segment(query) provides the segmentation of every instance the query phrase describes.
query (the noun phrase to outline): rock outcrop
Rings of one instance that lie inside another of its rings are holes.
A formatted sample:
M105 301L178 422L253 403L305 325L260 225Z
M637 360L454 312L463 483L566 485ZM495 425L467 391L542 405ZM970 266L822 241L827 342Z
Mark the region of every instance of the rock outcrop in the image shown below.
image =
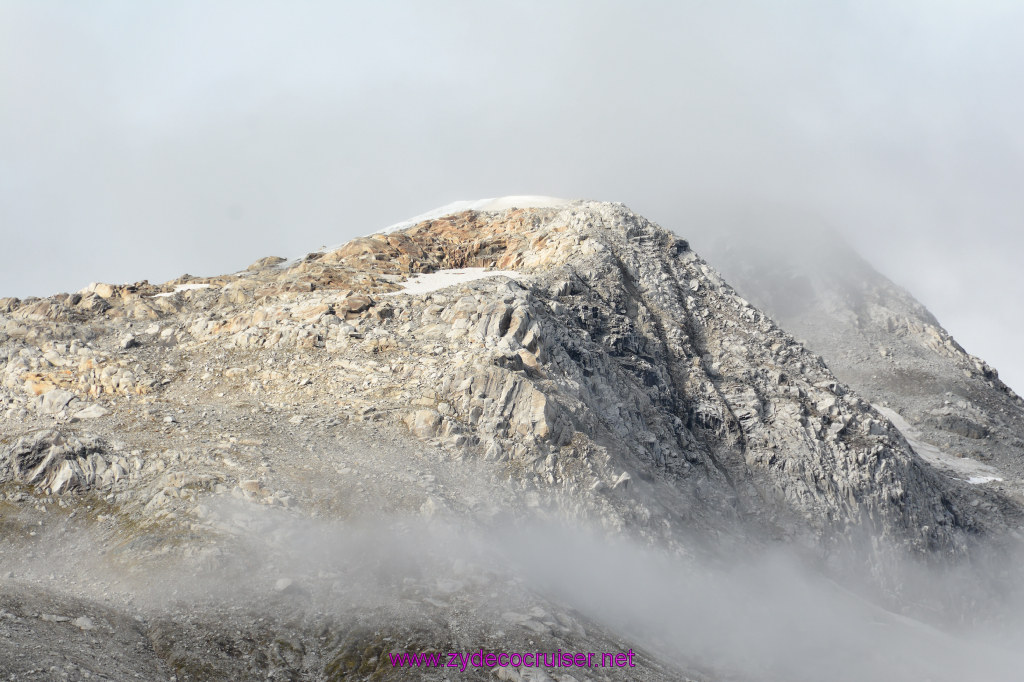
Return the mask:
M0 456L0 470L9 479L34 486L44 494L58 494L109 486L127 474L127 463L123 459L111 462L104 456L105 447L101 439L85 435L80 437L57 430L45 430L20 438Z

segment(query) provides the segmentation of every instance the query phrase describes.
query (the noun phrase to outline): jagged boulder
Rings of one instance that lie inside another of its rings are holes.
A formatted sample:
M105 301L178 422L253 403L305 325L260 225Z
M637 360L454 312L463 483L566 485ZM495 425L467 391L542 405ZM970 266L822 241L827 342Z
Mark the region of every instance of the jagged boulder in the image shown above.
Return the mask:
M119 472L109 465L103 454L107 445L99 438L66 433L60 430L51 429L41 431L20 438L0 455L0 480L13 480L32 485L46 494L58 494L75 490L85 490L98 483L108 483L110 479L124 474L123 466L115 465Z
M35 405L40 413L50 415L58 414L67 408L82 407L81 402L73 392L61 389L53 389L40 396L36 400Z

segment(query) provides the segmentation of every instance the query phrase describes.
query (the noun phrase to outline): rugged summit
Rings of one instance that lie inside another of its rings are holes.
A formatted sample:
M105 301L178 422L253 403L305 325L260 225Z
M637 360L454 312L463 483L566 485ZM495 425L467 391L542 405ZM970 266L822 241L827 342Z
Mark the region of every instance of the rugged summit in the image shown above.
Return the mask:
M397 518L400 523L457 524L462 533L497 536L531 522L559 522L689 557L717 557L723 547L791 547L836 575L879 570L894 552L930 561L969 558L980 541L1005 538L1020 524L1019 507L1005 490L975 485L921 458L889 419L870 405L885 391L855 374L839 375L738 294L680 238L615 203L547 202L535 207L463 211L434 216L291 261L268 257L233 275L127 285L92 284L80 293L30 300L0 299L0 373L5 417L0 423L0 481L5 528L0 567L11 566L0 626L19 633L0 642L0 668L45 680L34 659L60 670L123 675L150 669L188 679L246 676L309 679L402 675L388 664L388 650L545 647L573 650L627 648L635 635L572 610L535 585L511 582L504 613L481 605L503 568L470 569L482 557L421 556L405 568L368 571L374 584L398 572L379 601L349 591L343 560L309 537L308 523L354 528ZM33 600L54 600L70 590L79 610L112 591L125 601L89 617L136 644L140 655L118 660L100 643L57 638L56 653L40 651L53 623L28 615ZM246 588L272 596L262 610L175 583L173 576L211 574L245 565ZM655 642L632 679L717 678L702 659L664 657L678 642ZM507 679L614 679L605 671L528 677L538 672L498 668L470 673ZM165 575L181 598L201 603L185 618L173 598L146 583L149 574ZM67 571L67 552L88 536L88 562L103 574ZM35 557L54 567L54 582L39 583ZM92 646L105 653L93 664L69 652ZM378 546L337 541L350 550L373 557ZM881 578L877 583L899 600L899 582ZM324 613L326 598L352 607ZM939 346L962 352L936 331ZM935 412L936 425L954 423Z

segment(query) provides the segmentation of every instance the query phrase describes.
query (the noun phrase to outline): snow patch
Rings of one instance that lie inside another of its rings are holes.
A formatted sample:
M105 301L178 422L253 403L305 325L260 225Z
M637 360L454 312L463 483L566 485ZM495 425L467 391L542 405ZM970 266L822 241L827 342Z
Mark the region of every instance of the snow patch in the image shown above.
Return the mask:
M211 288L212 285L207 283L196 283L192 284L178 284L173 291L155 294L150 298L165 297L169 297L184 291Z
M402 284L402 290L383 295L390 296L402 294L413 295L419 295L480 279L498 276L503 276L517 279L521 277L521 273L510 270L491 270L481 267L470 267L460 269L440 270L427 274L414 275Z
M998 470L991 466L970 458L954 456L929 443L923 441L920 432L913 428L903 417L893 410L882 406L873 405L874 409L884 416L897 428L917 454L928 463L955 475L968 477L967 481L972 484L980 484L1003 480Z

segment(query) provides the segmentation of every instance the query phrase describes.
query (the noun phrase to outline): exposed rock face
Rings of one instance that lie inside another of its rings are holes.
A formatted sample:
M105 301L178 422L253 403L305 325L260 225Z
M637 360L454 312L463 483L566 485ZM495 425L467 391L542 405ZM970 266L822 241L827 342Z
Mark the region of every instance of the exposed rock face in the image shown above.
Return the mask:
M959 504L956 485L940 479L914 455L889 423L837 380L823 364L742 299L681 241L618 205L592 204L559 210L508 211L497 215L463 214L421 224L403 232L357 240L329 257L337 261L386 262L403 274L442 267L496 266L534 275L530 281L480 281L460 291L387 299L394 311L372 330L386 345L378 347L378 357L419 358L417 365L434 365L426 390L416 370L380 393L407 391L424 405L444 405L444 413L419 409L407 418L414 435L461 434L487 446L484 454L530 470L562 489L611 488L624 468L653 486L634 507L621 511L621 523L644 527L715 526L725 519L756 519L776 533L836 541L847 527L867 522L881 535L929 549L960 546L963 530L975 531L980 519ZM701 487L701 503L660 500L662 485L672 491ZM682 515L665 514L661 509L683 507ZM437 353L450 361L434 363Z
M46 494L82 491L94 486L100 487L107 486L118 480L127 473L124 462L109 463L103 455L104 445L100 439L87 436L80 437L55 430L45 430L18 439L16 443L4 452L0 461L0 471L6 470L8 476L17 481L32 485Z
M1000 380L996 371L981 359L967 353L920 302L875 270L835 234L813 228L772 230L762 229L729 233L735 237L709 244L714 260L734 285L826 360L836 375L873 403L889 405L920 431L925 441L952 457L975 459L996 467L1008 481L1024 477L1024 401Z
M220 560L224 535L272 542L258 564L263 572L288 563L272 549L281 532L258 529L246 514L217 512L227 501L296 518L356 519L394 514L465 520L486 531L506 526L509 519L546 518L602 526L607 532L688 553L713 552L718 543L757 544L783 541L825 558L857 556L857 568L877 568L890 547L927 559L970 556L974 537L1000 536L1019 527L1019 505L998 490L973 486L921 459L894 424L851 386L729 286L685 241L617 204L576 202L563 206L456 213L289 261L265 257L237 275L126 285L94 284L78 294L0 303L0 493L15 506L87 504L99 527L115 523L107 551L142 565L179 550L199 562ZM375 674L382 669L377 653L351 667L322 640L366 648L319 620L298 626L294 648L268 655L245 675L281 670L296 679L330 670ZM541 616L510 619L507 638L543 638L551 647L616 646L624 641L578 625L569 611L537 604ZM337 575L313 568L300 577L258 573L269 593L298 600L331 594ZM920 422L979 443L999 432L984 403L975 414L949 408ZM463 589L420 585L412 573L395 590L442 621L466 607L451 596ZM155 631L156 652L184 675L207 664L242 673L223 651L204 660L182 650L161 623ZM420 276L450 270L449 287L403 289ZM426 644L437 647L463 637L434 629ZM678 679L682 672L653 668L636 679ZM962 365L958 348L938 330L936 344ZM246 636L231 646L250 652L263 634ZM990 388L1014 400L992 377ZM469 575L453 562L443 570Z

